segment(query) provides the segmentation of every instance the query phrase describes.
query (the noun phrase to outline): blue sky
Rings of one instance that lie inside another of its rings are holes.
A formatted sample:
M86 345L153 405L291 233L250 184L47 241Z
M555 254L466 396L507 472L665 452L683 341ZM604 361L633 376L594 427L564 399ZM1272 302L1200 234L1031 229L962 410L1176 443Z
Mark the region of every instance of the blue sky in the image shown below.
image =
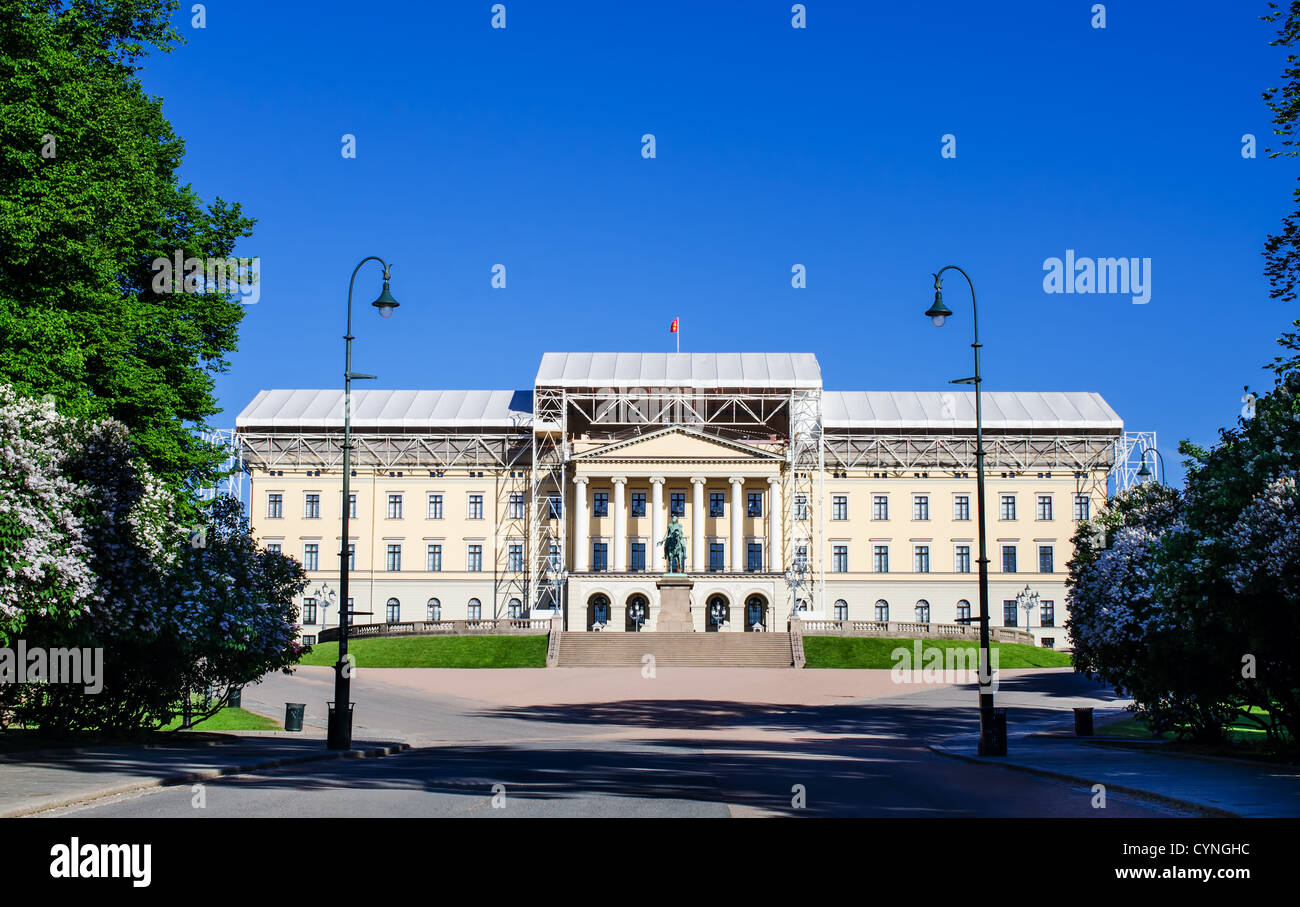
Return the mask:
M940 390L970 371L969 296L956 274L946 281L945 298L959 316L937 331L922 315L932 296L930 273L950 263L967 269L979 294L987 390L1097 390L1135 430L1156 430L1173 475L1179 438L1208 442L1239 413L1242 384L1263 385L1275 338L1298 313L1268 298L1260 249L1289 207L1296 162L1262 154L1272 130L1261 94L1283 67L1262 2L1108 2L1105 29L1091 28L1091 2L807 3L807 29L791 28L791 2L507 2L507 28L491 29L491 2L269 4L208 2L206 29L191 28L188 0L176 16L187 45L149 59L142 77L188 145L182 174L203 197L240 201L259 225L237 254L262 258L261 301L249 308L231 370L217 379L225 426L260 388L340 386L347 279L358 260L374 253L394 262L392 291L403 305L391 322L368 309L381 284L373 263L358 275L355 368L381 376L366 386L404 388L529 387L544 350L671 351L670 320L681 316L683 351L814 351L829 390ZM1145 306L1120 295L1048 295L1042 290L1045 258L1076 255L1151 258L1152 296ZM1259 157L1242 158L1242 134L1258 136ZM790 287L793 264L807 266L807 288ZM642 134L656 135L657 158L641 157ZM344 133L357 136L357 158L340 156ZM491 288L491 267L506 265L507 288ZM942 135L956 135L956 158L940 157Z

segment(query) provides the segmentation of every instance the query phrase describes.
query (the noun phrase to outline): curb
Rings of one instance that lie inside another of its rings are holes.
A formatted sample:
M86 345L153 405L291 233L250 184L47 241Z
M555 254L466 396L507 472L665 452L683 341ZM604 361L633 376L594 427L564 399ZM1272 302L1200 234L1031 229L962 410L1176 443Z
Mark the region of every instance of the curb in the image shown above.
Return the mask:
M929 744L926 748L943 757L977 764L994 766L1048 778L1065 781L1090 787L1095 784L1103 784L1108 791L1112 790L1180 809L1194 811L1207 817L1224 818L1243 818L1240 814L1227 810L1119 784L1099 781L1017 763L996 761L988 757L973 756L949 750L938 744Z
M229 766L176 773L142 781L133 782L48 802L0 810L0 819L21 817L137 791L209 781L225 776L245 773L284 766L347 758L379 758L395 754L411 748L408 743L395 743L367 748L283 757Z

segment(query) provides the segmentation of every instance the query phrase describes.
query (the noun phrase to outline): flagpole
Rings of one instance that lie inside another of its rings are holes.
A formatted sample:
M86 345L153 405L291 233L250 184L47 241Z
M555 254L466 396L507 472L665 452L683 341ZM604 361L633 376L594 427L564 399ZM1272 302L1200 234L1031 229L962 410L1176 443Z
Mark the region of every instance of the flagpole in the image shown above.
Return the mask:
M676 350L677 354L680 354L680 321L678 317L677 321L678 329L676 333Z

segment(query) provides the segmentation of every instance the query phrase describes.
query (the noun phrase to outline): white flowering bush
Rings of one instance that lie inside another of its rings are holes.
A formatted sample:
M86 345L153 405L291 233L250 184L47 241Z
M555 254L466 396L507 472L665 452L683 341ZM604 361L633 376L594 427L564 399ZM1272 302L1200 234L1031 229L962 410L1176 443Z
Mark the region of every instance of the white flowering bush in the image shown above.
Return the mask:
M122 731L160 726L171 720L193 691L217 691L212 711L224 701L230 689L278 669L287 670L301 657L294 598L305 585L305 574L294 559L256 547L237 500L219 497L202 512L201 544L191 544L195 506L154 479L136 460L128 431L115 421L82 423L59 416L51 406L26 401L0 386L0 426L6 430L0 457L0 640L26 639L28 646L104 648L103 692L90 696L78 685L0 686L0 709L49 733L92 729Z

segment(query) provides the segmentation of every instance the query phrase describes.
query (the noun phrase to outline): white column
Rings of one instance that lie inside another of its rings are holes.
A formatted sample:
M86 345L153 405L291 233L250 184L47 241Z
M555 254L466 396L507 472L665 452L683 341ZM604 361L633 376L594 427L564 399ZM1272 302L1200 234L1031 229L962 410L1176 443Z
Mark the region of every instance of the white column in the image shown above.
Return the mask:
M665 524L663 508L663 486L666 478L660 476L650 477L652 499L651 504L652 509L651 514L653 539L651 539L652 555L651 562L654 573L662 573L665 567L662 542L665 531Z
M690 529L692 545L692 551L690 571L702 572L707 569L704 524L705 526L704 487L706 481L705 477L692 477L692 513Z
M729 481L731 485L731 568L733 572L741 572L745 569L744 550L743 521L744 517L743 500L743 486L745 481L743 477L731 477Z
M625 496L626 477L615 477L611 479L613 486L613 570L618 573L626 572L627 564L627 512Z
M768 525L767 556L768 570L772 572L783 572L782 555L782 504L781 481L779 477L768 477L769 491L767 514Z
M588 479L584 475L574 478L574 572L586 572L589 568L590 545L588 535L589 524Z

